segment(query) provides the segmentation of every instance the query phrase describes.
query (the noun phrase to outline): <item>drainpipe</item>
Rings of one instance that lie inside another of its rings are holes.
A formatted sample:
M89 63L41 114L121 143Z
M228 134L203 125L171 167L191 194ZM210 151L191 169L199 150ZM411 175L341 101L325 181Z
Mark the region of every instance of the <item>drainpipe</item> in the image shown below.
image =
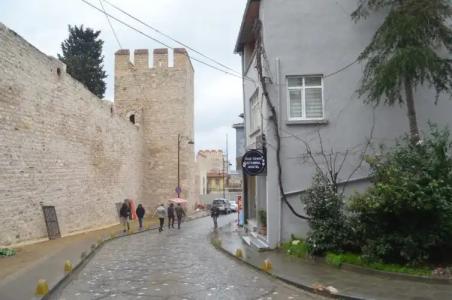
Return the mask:
M277 94L277 101L279 109L279 118L280 122L278 124L278 129L276 130L281 130L282 123L281 120L283 120L283 112L281 98L281 81L280 64L280 60L281 59L277 58L275 59L276 65L276 72ZM282 225L283 203L281 200L280 206L280 210L278 224L279 224L278 237L277 239L278 243L278 247L281 243L282 233Z

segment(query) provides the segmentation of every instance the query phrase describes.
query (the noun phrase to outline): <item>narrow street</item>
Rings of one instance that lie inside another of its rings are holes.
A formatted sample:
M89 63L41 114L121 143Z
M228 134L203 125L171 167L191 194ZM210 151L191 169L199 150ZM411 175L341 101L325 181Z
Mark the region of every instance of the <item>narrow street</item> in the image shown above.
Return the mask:
M164 232L160 234L156 231L121 238L106 244L85 267L72 282L67 285L60 295L54 295L55 299L67 300L72 299L108 299L112 298L121 299L317 299L321 298L286 284L249 267L229 257L215 249L210 243L209 233L212 229L211 219L207 217L183 224L181 230L165 228ZM220 218L220 226L235 219L235 214Z

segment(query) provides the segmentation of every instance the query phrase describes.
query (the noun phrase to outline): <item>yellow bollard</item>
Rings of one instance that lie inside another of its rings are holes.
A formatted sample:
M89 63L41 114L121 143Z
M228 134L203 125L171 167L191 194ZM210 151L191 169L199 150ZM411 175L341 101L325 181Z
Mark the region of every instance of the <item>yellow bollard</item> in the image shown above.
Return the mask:
M235 256L238 258L242 258L243 257L243 253L242 249L237 249L235 253Z
M72 272L73 268L72 264L70 260L66 260L64 266L64 272L67 273Z
M37 284L37 285L35 293L36 296L43 296L47 294L48 294L48 285L46 280L42 279L40 279Z
M272 269L272 265L270 260L269 259L265 259L261 267L262 270L266 272L268 272Z

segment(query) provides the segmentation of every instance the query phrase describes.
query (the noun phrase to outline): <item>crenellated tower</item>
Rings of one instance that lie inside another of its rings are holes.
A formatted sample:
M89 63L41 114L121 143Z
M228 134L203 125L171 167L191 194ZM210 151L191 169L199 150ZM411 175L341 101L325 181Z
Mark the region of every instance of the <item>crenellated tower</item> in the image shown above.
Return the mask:
M169 66L169 60L168 49L153 49L153 65L149 65L149 53L147 49L139 49L134 51L134 57L132 63L129 50L118 50L115 55L115 112L136 125L142 134L143 140L143 189L142 199L137 200L149 209L153 208L160 203L166 203L171 198L176 198L178 160L178 135L188 137L181 140L180 147L180 183L182 190L181 197L189 200L189 208L193 208L193 204L197 196L194 180L194 146L187 141L194 139L194 71L190 60L185 49L178 48L173 51L173 63Z

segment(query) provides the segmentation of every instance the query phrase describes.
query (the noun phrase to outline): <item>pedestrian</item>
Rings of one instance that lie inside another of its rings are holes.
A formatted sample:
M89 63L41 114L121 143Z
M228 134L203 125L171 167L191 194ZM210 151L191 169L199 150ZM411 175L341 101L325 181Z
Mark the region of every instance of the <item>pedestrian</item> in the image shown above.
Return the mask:
M214 229L218 229L216 228L218 227L217 220L220 214L220 211L217 205L212 205L211 210L211 216L213 220L214 225Z
M156 210L154 213L154 216L157 215L159 219L160 224L159 228L159 232L162 232L163 230L164 221L166 214L166 210L164 206L164 204L161 204Z
M124 201L120 210L120 221L121 223L124 227L123 232L125 232L129 230L130 229L129 224L129 220L130 210L128 204L125 202Z
M172 202L167 209L168 223L168 228L174 228L174 224L175 214L174 204Z
M145 209L143 208L141 204L139 204L136 210L136 214L138 218L139 224L139 229L142 230L143 228L143 218L145 214Z
M185 216L185 212L180 203L178 203L176 208L175 209L177 219L178 229L180 229L181 222L183 217Z

